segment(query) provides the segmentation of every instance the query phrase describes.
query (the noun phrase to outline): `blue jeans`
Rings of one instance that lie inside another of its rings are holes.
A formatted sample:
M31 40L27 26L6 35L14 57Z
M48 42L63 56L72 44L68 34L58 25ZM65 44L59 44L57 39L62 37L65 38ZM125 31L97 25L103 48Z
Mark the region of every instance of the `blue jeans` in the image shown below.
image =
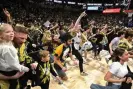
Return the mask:
M119 89L120 87L120 85L116 85L112 84L111 86L104 86L96 84L91 84L90 88L93 89Z
M54 55L53 57L52 53L50 53L50 62L53 63L54 61Z

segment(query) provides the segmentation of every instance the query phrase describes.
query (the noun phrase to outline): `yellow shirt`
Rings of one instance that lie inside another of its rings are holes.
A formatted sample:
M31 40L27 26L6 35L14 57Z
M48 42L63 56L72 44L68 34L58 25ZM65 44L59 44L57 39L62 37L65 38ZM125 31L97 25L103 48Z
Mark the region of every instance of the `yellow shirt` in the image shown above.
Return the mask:
M123 38L123 39L119 41L118 47L123 48L127 50L131 49L132 47L132 45L127 39Z

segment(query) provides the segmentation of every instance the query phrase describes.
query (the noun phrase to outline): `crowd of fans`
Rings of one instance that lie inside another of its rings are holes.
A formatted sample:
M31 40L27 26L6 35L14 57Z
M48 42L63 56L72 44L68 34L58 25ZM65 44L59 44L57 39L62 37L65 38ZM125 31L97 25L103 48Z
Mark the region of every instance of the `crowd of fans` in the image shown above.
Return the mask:
M10 2L9 1L10 7L3 6L1 10L1 14L0 37L0 79L0 85L1 89L26 89L24 88L30 89L27 86L27 81L32 79L32 87L39 86L43 89L49 89L50 73L61 83L66 80L68 80L67 74L64 72L67 71L66 62L66 58L70 57L76 66L78 63L81 76L86 76L88 75L85 71L83 67L83 63L87 61L87 55L88 51L94 51L94 57L98 56L103 49L110 53L111 57L110 59L113 59L113 62L108 72L105 77L105 81L112 82L113 86L107 86L113 89L119 89L121 83L126 81L127 86L132 86L130 84L132 80L129 76L127 80L123 77L128 73L129 69L127 69L127 64L124 64L128 61L128 57L132 57L132 42L133 33L132 28L126 27L126 18L124 13L116 14L104 14L100 12L95 12L83 11L82 9L76 10L69 10L73 8L67 6L53 5L42 6L35 3L28 4L27 6ZM90 89L105 89L108 87L92 84ZM7 84L11 85L7 88L4 88L8 86L1 85L2 81L9 80ZM113 79L111 75L116 75L117 79ZM108 64L109 58L106 58ZM63 9L67 7L70 9ZM76 59L72 56L75 55ZM128 51L131 55L128 55ZM82 54L84 54L84 60ZM124 73L121 71L124 70ZM120 71L117 73L115 72Z

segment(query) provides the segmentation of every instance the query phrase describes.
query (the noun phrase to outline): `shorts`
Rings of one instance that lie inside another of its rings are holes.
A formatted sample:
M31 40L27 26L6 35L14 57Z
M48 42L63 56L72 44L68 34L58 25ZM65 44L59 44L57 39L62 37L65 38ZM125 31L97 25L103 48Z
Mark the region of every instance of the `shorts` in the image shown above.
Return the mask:
M59 77L64 78L62 77L66 77L66 73L56 64L54 64L54 67ZM66 63L65 62L63 66L66 67Z

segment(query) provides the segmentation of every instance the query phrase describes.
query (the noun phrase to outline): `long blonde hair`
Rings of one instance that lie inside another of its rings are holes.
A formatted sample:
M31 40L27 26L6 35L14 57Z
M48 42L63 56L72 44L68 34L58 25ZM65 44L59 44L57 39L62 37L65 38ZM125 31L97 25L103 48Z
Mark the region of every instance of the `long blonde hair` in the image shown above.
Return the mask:
M53 40L49 38L51 38L51 33L48 31L46 31L43 33L42 42L45 43L48 41Z
M7 26L11 26L11 25L4 23L0 25L0 43L6 42L2 39L2 35L4 31L5 31Z

